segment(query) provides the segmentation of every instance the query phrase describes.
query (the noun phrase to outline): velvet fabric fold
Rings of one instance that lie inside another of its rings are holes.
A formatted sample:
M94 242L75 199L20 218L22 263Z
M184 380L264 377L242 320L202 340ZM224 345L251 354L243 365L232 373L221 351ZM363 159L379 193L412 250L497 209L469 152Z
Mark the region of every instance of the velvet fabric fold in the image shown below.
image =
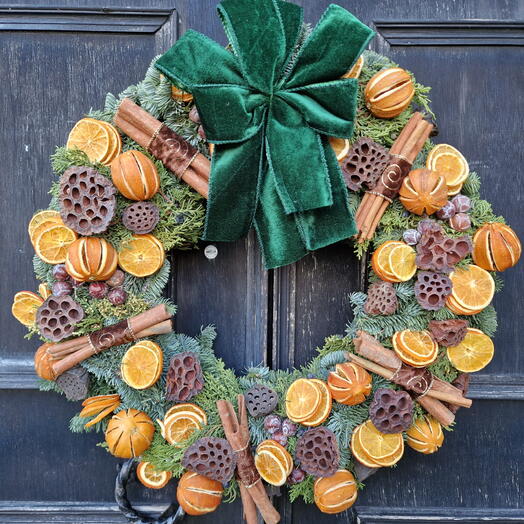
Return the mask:
M217 8L231 46L230 52L196 31L189 31L157 61L156 67L180 88L192 93L208 140L216 145L211 167L210 186L204 238L211 241L232 241L242 237L255 226L267 269L292 263L311 251L349 237L357 231L349 209L347 193L336 158L326 136L350 137L353 131L356 107L357 84L355 80L339 78L351 67L373 36L373 32L346 10L334 4L330 5L317 25L299 46L305 35L301 7L282 0L223 0Z

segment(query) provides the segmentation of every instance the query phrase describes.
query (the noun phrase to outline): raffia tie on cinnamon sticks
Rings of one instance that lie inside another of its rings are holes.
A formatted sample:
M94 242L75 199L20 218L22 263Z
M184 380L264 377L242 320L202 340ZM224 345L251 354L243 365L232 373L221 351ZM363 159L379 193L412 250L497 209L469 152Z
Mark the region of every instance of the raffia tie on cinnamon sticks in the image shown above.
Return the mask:
M73 339L50 346L47 351L56 362L52 367L55 378L86 359L109 348L130 342L145 337L168 333L172 331L171 316L164 305L162 304L140 314L107 327L102 328L88 335Z
M462 396L462 392L452 385L435 377L427 370L419 370L405 365L394 352L385 348L374 337L363 331L359 331L357 336L354 340L355 347L360 356L347 353L347 358L364 368L398 384L417 395L416 400L444 426L449 426L454 420L455 416L443 402L462 407L471 407L472 401Z
M255 465L250 448L250 437L247 413L244 396L239 394L237 398L239 418L238 419L231 402L224 400L218 400L216 404L226 437L237 457L236 471L240 487L245 519L248 524L254 524L258 523L257 514L257 507L263 519L268 524L277 524L280 520L280 515L270 501Z
M372 238L379 223L387 207L398 194L403 181L414 161L433 129L433 125L423 119L421 113L415 112L390 149L391 159L374 188L370 191L366 192L356 214L356 221L358 232L357 238L360 243Z
M125 97L120 104L114 118L114 123L127 135L155 157L162 161L165 166L204 197L208 199L208 189L210 170L210 161L183 138L129 99Z

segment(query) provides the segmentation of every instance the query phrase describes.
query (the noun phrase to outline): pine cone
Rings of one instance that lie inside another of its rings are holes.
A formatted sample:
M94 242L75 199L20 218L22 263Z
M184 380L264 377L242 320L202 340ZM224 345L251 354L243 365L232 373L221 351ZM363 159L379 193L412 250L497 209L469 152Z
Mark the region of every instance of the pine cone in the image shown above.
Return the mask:
M278 403L278 395L273 389L261 384L257 384L251 388L245 393L246 407L251 416L258 417L266 415L272 412L276 407Z
M228 441L224 438L212 437L205 437L199 439L185 450L182 460L182 465L187 469L223 483L227 483L232 478L236 465L236 456Z
M364 305L364 311L370 315L390 315L396 312L398 304L397 298L394 286L389 282L382 281L371 284L368 290L367 299Z
M469 324L467 320L457 319L450 319L441 321L433 320L429 322L429 330L432 336L439 345L447 347L458 345L465 338Z
M150 202L143 201L139 201L127 207L122 215L122 222L125 227L136 234L147 234L154 230L159 220L159 211L156 205Z
M308 430L298 439L295 454L298 461L299 459L301 469L310 474L317 477L325 477L333 475L337 470L339 465L340 459L338 444L335 434L330 430L324 427L320 426Z
M446 299L452 291L452 283L449 277L443 274L436 273L425 271L419 271L414 288L416 299L423 309L434 311L441 309L445 304Z
M56 383L64 393L67 399L71 401L78 401L87 398L90 379L87 370L80 366L76 366L62 373L56 380Z
M166 399L170 401L179 402L185 402L191 399L195 395L202 390L204 383L201 366L198 358L195 353L187 352L174 355L170 363L166 379Z
M370 418L374 426L383 433L400 433L408 429L412 425L413 407L413 402L409 394L405 391L398 391L387 388L378 388L375 393L369 409Z
M341 163L341 167L347 187L354 191L362 189L364 186L368 189L372 189L385 168L390 158L390 155L387 149L367 137L363 137L354 142L351 149Z
M41 305L37 312L36 320L40 333L46 338L54 342L58 342L64 338L72 334L75 325L84 318L84 311L82 307L74 301L72 297L67 295L59 297L52 295Z
M456 264L472 251L472 246L471 239L467 236L456 238L447 237L442 228L435 220L427 219L418 224L421 237L417 245L417 251L416 264L418 268L439 273L447 273L451 272Z
M114 215L116 205L115 188L109 179L92 168L84 166L72 166L62 174L60 181L60 214L65 224L79 234L86 236L102 233L107 229Z

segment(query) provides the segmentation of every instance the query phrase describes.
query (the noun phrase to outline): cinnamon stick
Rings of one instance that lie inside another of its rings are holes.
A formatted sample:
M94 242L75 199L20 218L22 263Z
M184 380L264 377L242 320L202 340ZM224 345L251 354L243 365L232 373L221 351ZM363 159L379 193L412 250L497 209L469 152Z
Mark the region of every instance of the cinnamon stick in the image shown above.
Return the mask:
M210 169L210 161L180 136L129 99L125 98L120 104L114 118L114 123L127 135L157 158L163 162L166 167L172 171L200 194L206 198L208 197L208 185Z

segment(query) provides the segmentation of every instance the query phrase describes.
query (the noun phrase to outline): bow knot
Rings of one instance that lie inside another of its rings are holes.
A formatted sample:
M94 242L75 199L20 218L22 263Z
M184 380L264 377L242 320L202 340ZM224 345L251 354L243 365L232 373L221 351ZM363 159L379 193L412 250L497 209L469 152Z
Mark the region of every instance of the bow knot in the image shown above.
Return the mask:
M327 136L348 137L352 134L356 108L357 81L341 78L359 56L373 35L372 31L347 11L336 5L330 5L313 31L306 36L302 20L302 8L282 0L224 0L217 7L233 51L228 51L199 33L189 31L157 61L157 67L178 86L192 93L208 140L216 145L212 163L209 198L204 237L208 240L231 241L244 236L253 225L257 231L267 268L276 267L296 261L310 251L349 237L356 233L353 218L348 207L347 194L336 158L327 140Z

